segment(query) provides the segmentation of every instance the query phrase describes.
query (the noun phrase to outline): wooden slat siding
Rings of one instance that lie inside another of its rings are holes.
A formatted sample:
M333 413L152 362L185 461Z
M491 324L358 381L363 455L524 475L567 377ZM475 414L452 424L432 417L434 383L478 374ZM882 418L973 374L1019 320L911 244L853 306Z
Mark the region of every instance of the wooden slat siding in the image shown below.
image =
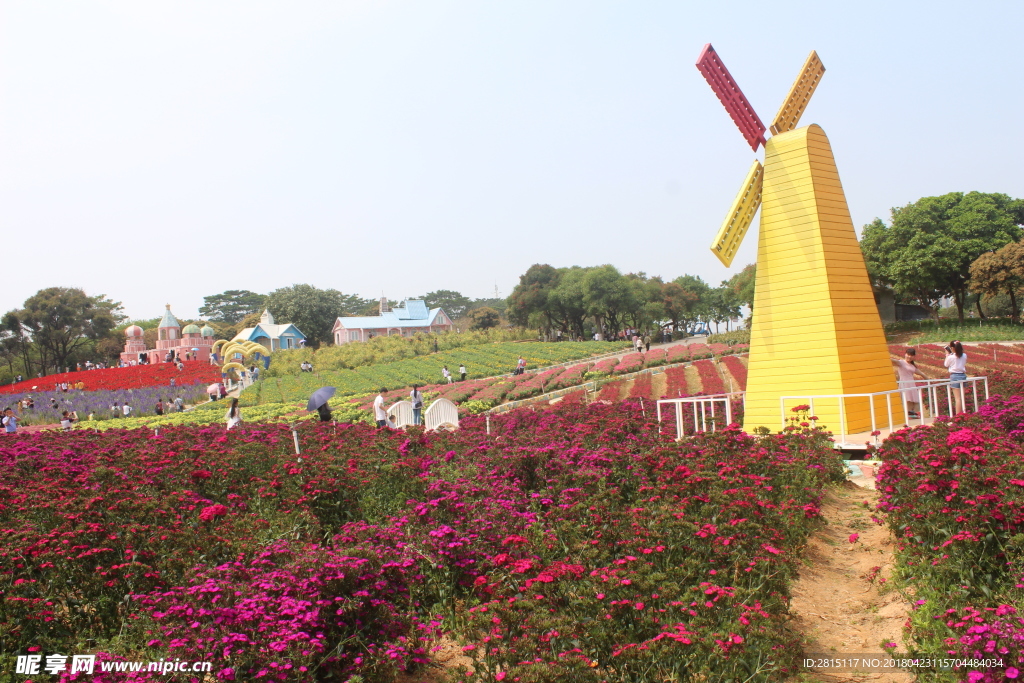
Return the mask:
M744 428L749 431L761 425L776 431L780 426L779 403L780 395L866 393L896 389L896 381L863 259L827 137L818 126L813 125L773 137L766 146L757 269ZM871 425L867 399L847 399L847 431L856 432L869 430ZM815 401L819 423L837 431L840 427L838 401ZM884 397L877 398L876 417L878 425L887 426Z

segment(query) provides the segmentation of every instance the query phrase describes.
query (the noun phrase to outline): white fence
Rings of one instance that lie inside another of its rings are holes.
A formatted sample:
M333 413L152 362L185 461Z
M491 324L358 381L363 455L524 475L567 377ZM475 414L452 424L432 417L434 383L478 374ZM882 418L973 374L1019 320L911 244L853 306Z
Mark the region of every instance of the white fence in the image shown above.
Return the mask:
M427 409L424 416L425 426L428 431L432 431L440 429L457 429L459 425L458 409L455 403L445 398L437 398Z
M715 431L721 418L724 418L724 425L732 424L732 400L743 398L744 392L733 392L731 393L657 400L657 413L658 423L662 421L663 406L674 410L675 416L677 438L681 439L686 435L687 421L684 415L684 407L688 405L693 406L693 433L709 431Z

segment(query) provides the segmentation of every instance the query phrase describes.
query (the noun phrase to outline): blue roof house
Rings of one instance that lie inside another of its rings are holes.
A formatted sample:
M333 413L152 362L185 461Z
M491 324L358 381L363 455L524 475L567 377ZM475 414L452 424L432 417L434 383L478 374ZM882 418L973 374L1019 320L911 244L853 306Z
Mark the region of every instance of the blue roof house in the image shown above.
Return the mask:
M375 336L389 336L398 335L410 337L418 332L433 333L451 331L453 324L449 316L440 308L429 309L423 300L406 300L393 309L389 308L386 297L381 299L380 310L378 316L363 316L339 317L333 328L333 334L336 345L366 341Z
M292 324L275 324L273 316L266 309L260 319L259 323L254 327L242 329L231 341L253 341L262 345L270 351L297 348L305 344L305 336Z

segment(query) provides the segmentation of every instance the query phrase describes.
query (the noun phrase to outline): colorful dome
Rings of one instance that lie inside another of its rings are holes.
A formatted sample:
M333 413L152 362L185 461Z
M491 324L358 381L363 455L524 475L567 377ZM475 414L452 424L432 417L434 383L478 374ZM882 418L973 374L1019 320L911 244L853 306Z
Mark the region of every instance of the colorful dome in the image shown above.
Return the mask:
M215 336L215 331L212 327L208 325L204 325L201 330L201 336L206 337L211 337Z
M182 334L200 334L200 329L197 325L193 324L189 324L182 330Z
M140 327L136 325L131 325L125 329L126 336L130 338L135 337L142 337L144 334L144 330Z

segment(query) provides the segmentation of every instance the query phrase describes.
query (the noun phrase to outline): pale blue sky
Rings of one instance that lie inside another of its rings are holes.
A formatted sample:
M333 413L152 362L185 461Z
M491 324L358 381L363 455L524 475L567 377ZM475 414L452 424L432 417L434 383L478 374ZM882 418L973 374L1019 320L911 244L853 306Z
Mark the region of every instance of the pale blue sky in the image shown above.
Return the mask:
M961 190L997 191L1024 197L1022 2L616 2L551 0L356 2L44 2L0 2L0 197L4 250L0 313L45 286L68 285L120 299L132 317L154 317L170 302L179 317L195 316L203 296L238 287L263 292L302 281L364 296L400 297L451 288L475 298L509 293L530 264L615 266L671 278L690 272L715 283L730 276L707 249L754 155L693 65L704 43L712 42L762 118L770 121L810 49L816 49L828 71L801 123L821 124L832 143L856 227L922 196ZM752 232L733 265L741 267L755 258Z

